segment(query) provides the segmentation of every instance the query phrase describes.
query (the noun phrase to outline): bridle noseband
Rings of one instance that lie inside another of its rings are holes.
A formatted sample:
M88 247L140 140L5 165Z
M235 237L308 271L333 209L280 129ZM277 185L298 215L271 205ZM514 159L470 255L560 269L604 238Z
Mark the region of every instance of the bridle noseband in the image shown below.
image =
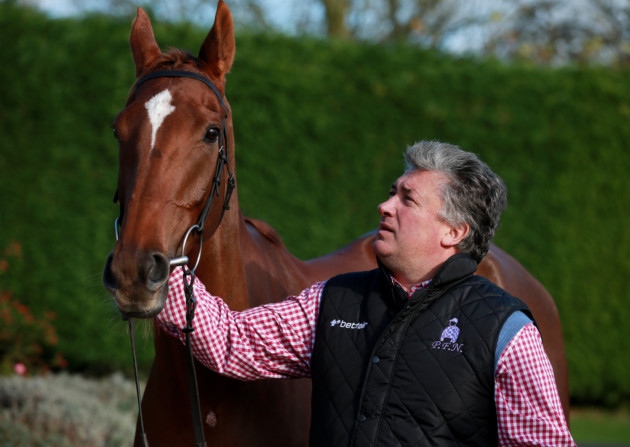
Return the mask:
M193 288L195 273L201 257L203 238L203 233L208 215L212 207L213 198L220 195L219 191L224 167L228 171L227 187L221 214L217 226L221 223L225 211L230 209L229 202L236 184L234 173L231 171L229 161L227 127L226 123L229 111L221 94L212 82L204 76L197 73L183 70L160 70L144 76L135 83L133 93L144 83L152 79L167 77L183 77L198 80L210 88L215 94L224 113L221 119L222 128L219 137L219 147L215 172L212 182L212 188L207 198L203 209L194 225L187 231L182 244L181 256L170 260L170 266L183 266L184 274L184 286L186 298L186 318L187 326L183 330L186 335L186 345L188 364L188 378L191 408L196 447L205 447L206 443L204 437L195 366L192 352L190 336L194 329L192 324L196 305ZM143 423L135 344L133 318L124 318L128 320L133 358L139 414L139 422L140 436L144 446L148 447L148 442ZM196 262L192 270L187 267L188 258L185 254L187 239L193 231L199 234L199 250ZM119 226L122 221L123 209L121 204L120 214L115 223L116 240L119 235ZM118 190L113 201L118 202Z

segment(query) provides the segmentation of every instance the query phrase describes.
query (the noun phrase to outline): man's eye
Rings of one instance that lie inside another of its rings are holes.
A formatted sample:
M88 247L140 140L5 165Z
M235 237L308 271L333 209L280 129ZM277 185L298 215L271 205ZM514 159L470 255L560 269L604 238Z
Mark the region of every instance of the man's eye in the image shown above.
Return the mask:
M407 195L403 197L404 202L408 204L415 204L415 201L411 196Z

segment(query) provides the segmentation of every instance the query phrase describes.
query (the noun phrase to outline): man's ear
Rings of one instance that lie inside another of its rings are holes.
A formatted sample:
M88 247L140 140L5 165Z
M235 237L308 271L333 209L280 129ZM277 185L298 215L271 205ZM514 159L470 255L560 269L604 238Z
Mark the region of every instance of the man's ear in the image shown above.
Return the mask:
M459 226L449 227L447 232L443 236L441 242L443 246L448 247L454 247L462 241L468 234L470 230L470 225L466 223Z

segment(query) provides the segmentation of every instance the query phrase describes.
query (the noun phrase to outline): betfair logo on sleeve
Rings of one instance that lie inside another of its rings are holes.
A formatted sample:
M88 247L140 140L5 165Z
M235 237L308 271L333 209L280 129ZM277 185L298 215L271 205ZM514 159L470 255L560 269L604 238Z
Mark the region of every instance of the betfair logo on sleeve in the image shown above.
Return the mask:
M363 329L367 326L368 322L347 322L343 320L342 320L335 319L330 322L331 327L337 327L347 329L355 330L359 330Z

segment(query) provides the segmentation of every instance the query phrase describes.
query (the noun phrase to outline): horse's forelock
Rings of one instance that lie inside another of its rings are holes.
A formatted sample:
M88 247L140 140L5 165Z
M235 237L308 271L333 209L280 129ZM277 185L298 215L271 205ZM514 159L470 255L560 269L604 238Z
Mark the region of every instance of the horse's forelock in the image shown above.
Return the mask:
M163 53L157 58L155 60L150 71L154 71L157 67L161 69L166 68L178 69L187 66L193 66L196 68L198 63L197 58L187 51L176 48L170 48L167 52Z
M196 71L199 71L198 60L193 54L187 51L176 48L169 48L168 50L157 57L152 63L148 70L147 70L138 77L138 80L150 73L158 70L169 69L175 70L182 69L191 68ZM135 90L135 84L133 85L129 93L128 104L131 99L132 94Z

